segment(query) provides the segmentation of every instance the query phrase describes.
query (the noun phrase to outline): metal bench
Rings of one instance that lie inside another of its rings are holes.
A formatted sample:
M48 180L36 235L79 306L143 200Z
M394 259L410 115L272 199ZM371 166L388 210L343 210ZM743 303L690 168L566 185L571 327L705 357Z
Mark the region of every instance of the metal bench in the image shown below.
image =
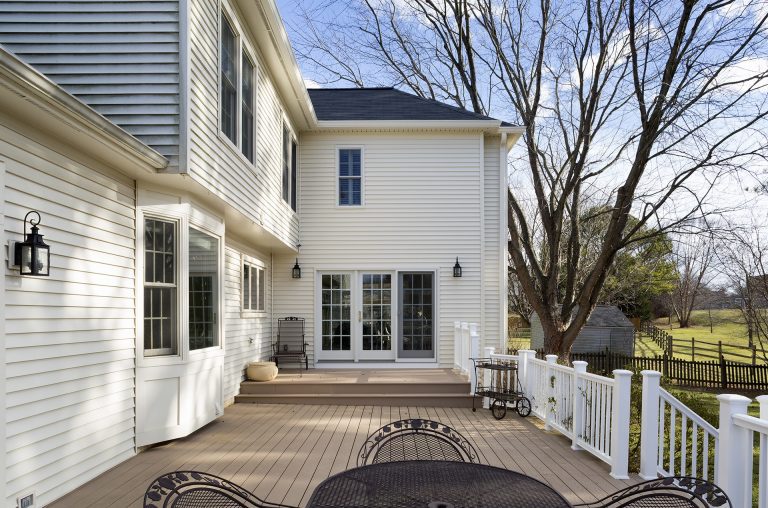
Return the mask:
M279 362L283 359L293 359L300 364L303 362L308 371L308 358L306 353L307 345L305 341L304 328L304 318L294 317L286 317L278 319L278 330L276 340L273 346L273 352L272 359L279 367Z

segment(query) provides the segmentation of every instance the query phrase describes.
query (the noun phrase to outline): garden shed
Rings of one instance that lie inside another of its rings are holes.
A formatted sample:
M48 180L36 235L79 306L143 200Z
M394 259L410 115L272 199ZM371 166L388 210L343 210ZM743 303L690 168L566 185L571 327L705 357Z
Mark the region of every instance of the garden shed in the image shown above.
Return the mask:
M577 337L571 352L578 353L601 352L607 350L628 355L633 355L634 349L634 327L631 322L617 306L599 305L593 311L586 324ZM544 348L544 333L538 315L534 312L531 316L531 349L538 350Z

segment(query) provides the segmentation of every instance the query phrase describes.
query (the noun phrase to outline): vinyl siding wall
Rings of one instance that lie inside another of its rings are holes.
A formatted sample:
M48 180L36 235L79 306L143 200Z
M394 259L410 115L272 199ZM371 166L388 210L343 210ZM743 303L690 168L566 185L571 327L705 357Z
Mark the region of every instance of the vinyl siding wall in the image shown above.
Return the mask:
M168 158L171 168L178 165L179 149L180 82L179 47L179 0L104 1L69 0L65 1L0 1L0 43L69 92Z
M240 39L245 41L245 46L253 49L257 67L256 96L254 118L256 136L254 164L250 163L220 130L218 97L219 83L219 2L215 0L190 0L190 115L191 119L190 140L190 175L198 182L252 220L292 247L298 243L298 220L296 215L282 198L282 107L271 77L258 52L249 41L253 40L236 18L232 24Z
M285 256L276 259L274 265L275 316L297 315L307 319L307 338L311 341L315 335L314 313L315 271L321 269L437 270L439 364L446 366L453 362L453 324L455 320L482 322L481 295L482 288L481 253L482 229L498 228L498 220L483 226L483 192L498 194L498 141L485 152L483 136L476 133L427 132L357 133L304 133L299 143L300 155L301 279L290 279L294 258ZM337 207L337 183L336 152L339 147L361 147L363 151L363 207ZM484 292L489 308L498 309L498 283ZM493 255L485 259L485 279L498 278L498 264L491 266ZM498 233L494 236L486 230L486 246L498 252ZM496 160L491 176L484 178L481 172L485 162ZM457 255L463 269L462 279L451 276ZM498 310L487 316L486 327L498 320ZM493 211L495 205L487 205L487 214Z
M134 454L135 275L134 266L135 224L134 181L98 166L81 164L0 126L0 160L5 160L6 172L3 200L6 240L21 240L22 220L28 210L38 210L42 217L41 231L51 248L51 276L47 278L20 277L16 270L5 269L5 287L7 402L5 427L7 496L4 506L15 506L17 496L35 492L36 506L45 505Z
M268 255L250 248L245 247L240 243L228 239L225 250L225 330L226 336L224 370L224 399L225 405L232 403L239 392L240 383L244 378L244 372L248 362L268 359L271 354L271 304L270 297L272 292L271 283L271 270ZM243 255L260 261L265 265L266 285L265 312L256 312L242 311Z

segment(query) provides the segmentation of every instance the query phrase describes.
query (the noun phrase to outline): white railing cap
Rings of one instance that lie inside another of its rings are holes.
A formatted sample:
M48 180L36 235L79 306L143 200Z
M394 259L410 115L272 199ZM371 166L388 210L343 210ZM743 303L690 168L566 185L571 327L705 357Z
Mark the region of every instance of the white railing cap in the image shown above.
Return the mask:
M663 373L653 370L641 370L640 374L645 377L661 377Z
M623 369L617 369L612 371L613 376L632 376L633 372L629 370Z
M755 399L758 403L762 404L766 402L768 402L768 395L759 395L761 396L757 396Z

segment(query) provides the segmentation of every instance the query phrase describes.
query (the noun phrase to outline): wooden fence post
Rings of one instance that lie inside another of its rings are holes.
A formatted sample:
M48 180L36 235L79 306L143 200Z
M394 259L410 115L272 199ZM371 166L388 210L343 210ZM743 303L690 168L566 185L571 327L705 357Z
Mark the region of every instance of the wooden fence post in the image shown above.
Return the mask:
M756 345L754 344L751 345L752 360L752 364L753 366L756 365Z
M720 359L720 368L721 388L723 389L727 389L728 383L726 367L726 363L724 358L721 354Z
M640 453L640 477L647 481L658 478L659 415L660 380L661 373L651 370L644 370L641 372L642 378L642 397L641 420Z
M691 361L695 361L695 338L693 337L691 337Z

